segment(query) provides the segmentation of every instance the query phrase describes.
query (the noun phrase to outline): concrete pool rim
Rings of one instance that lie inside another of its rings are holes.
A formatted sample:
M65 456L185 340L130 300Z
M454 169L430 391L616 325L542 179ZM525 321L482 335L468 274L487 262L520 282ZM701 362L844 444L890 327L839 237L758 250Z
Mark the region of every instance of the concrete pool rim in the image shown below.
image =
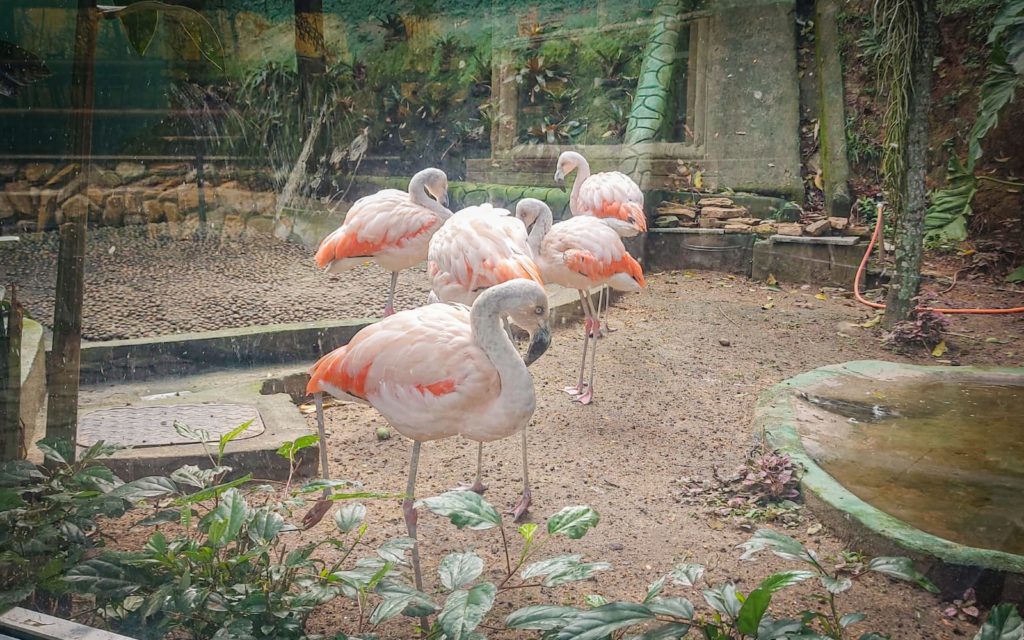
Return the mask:
M873 360L862 360L821 367L798 375L773 386L760 395L755 410L754 424L756 431L770 447L783 451L803 467L801 484L805 498L811 497L811 506L831 510L845 521L858 524L881 543L881 547L896 547L915 556L933 557L949 565L967 566L1003 572L1024 574L1024 556L1001 551L968 546L923 531L861 500L821 468L806 451L797 430L795 404L801 390L843 376L867 377L882 381L925 377L949 380L961 378L1024 386L1024 368L995 368L913 365Z

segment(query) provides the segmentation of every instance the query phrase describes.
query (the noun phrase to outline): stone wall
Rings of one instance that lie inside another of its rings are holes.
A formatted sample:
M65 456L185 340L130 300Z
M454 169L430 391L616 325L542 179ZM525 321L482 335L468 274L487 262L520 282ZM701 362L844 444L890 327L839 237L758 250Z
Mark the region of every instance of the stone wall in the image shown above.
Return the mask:
M88 214L92 226L123 226L166 223L168 234L184 237L193 234L199 227L200 193L194 168L187 163L158 163L120 162L107 165L93 165L88 186L80 177L78 164L29 163L0 165L0 230L6 233L24 233L54 229L64 221ZM273 216L276 205L276 194L268 191L254 191L225 176L205 183L202 196L207 223L230 235L241 235L247 227L266 233L274 231Z

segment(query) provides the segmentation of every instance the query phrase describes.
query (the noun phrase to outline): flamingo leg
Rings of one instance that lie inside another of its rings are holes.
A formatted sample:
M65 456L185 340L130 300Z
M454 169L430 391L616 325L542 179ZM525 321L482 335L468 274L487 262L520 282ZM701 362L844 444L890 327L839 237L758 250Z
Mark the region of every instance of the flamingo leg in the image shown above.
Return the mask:
M477 461L477 468L475 480L472 485L461 485L455 488L455 490L463 491L466 490L472 491L480 495L484 494L488 487L482 481L482 462L483 442L478 442Z
M319 440L321 473L324 480L330 480L325 431L325 422L323 408L323 395L321 391L314 394ZM319 523L330 508L331 502L328 498L331 490L324 488L322 495L304 517L302 523L305 530Z
M585 327L583 349L579 378L576 386L570 387L565 387L563 391L571 395L578 395L584 392L584 387L583 383L587 354L588 342L590 338L590 330L591 324L590 307L587 293L582 290L579 290L581 305L585 318Z
M384 317L387 317L395 313L393 304L394 300L394 296L397 284L398 274L397 270L390 273L391 275L390 286L388 298L384 311Z
M414 504L415 486L421 443L414 440L411 456L409 475L406 493L403 503L403 512L409 537L416 541L417 514ZM422 577L420 563L419 544L417 540L412 549L412 560L416 590L423 591ZM420 622L424 630L428 628L426 618L421 618Z
M528 465L527 442L527 430L525 427L522 432L523 491L520 499L510 512L513 515L514 521L518 521L527 513L531 500L532 495L529 484Z
M591 403L593 395L594 378L596 366L596 353L599 340L595 338L590 340L593 346L591 356L590 371L589 380L583 393L574 398L574 402L579 402L580 404L587 405Z
M610 306L611 290L608 286L603 287L599 296L598 307L598 325L602 336L616 331L619 329L614 329L608 324L607 319ZM603 322L602 320L603 313Z

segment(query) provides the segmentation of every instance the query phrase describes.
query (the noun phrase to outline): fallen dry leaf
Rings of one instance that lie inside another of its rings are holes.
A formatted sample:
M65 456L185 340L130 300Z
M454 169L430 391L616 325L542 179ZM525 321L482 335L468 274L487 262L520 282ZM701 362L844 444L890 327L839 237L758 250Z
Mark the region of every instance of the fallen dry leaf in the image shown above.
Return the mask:
M944 340L938 343L932 351L931 354L934 357L938 358L945 354L949 350Z
M814 296L815 298L823 301L828 299L827 295L823 293L819 293Z

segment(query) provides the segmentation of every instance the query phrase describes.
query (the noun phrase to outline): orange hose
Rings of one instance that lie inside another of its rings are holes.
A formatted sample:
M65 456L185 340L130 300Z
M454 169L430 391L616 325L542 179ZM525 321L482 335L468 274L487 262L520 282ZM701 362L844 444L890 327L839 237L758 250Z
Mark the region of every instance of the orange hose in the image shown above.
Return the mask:
M879 204L877 208L877 214L876 225L866 251L856 272L854 284L854 295L857 301L874 309L885 309L886 305L869 301L863 298L860 291L860 283L872 250L880 235L882 227L883 206ZM985 309L967 308L955 309L918 306L915 310L919 312L925 311L949 314L975 314L992 315L1001 314L1024 313L1024 307L1020 307L997 309Z

